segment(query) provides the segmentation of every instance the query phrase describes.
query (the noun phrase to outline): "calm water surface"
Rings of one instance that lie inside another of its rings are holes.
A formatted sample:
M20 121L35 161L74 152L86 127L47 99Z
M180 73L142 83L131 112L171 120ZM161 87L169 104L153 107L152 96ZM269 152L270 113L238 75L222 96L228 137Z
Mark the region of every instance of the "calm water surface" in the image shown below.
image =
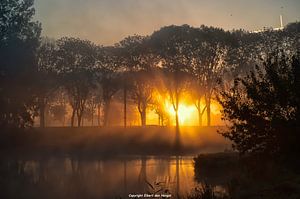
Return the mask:
M178 195L185 196L197 185L194 174L194 166L192 157L175 157L124 157L109 159L82 159L66 157L64 158L41 158L37 160L7 160L1 163L1 186L5 188L4 195L8 198L48 198L97 198L101 199L118 198L128 198L129 194L133 194L156 193L160 194L164 193L171 194L173 198L177 198Z

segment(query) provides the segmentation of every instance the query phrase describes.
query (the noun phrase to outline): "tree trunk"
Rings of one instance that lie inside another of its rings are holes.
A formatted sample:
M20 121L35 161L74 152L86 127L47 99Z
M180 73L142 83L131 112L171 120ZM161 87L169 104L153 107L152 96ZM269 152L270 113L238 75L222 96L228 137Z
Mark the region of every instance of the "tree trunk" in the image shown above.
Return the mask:
M110 104L110 100L106 100L104 107L104 126L108 126L108 120L109 114Z
M198 113L198 117L199 125L201 128L202 124L202 119L203 113L201 107L201 97L198 101L198 108L197 106Z
M177 89L176 88L175 98L176 102L175 100L175 106L173 105L175 112L176 128L175 146L176 153L177 152L179 152L180 148L180 136L179 121L178 111L179 107L179 94Z
M175 110L175 116L176 124L176 128L179 128L179 123L178 110Z
M141 122L141 126L146 126L146 111L145 113L144 109L143 109L139 111L140 115Z
M201 97L198 97L197 101L196 101L195 105L197 109L198 115L198 124L201 128L202 124L202 117L205 109L206 109L205 107L202 111L201 104Z
M127 124L127 88L125 84L124 89L124 128L126 128Z
M71 118L71 127L74 127L74 123L75 115L76 110L73 108Z
M180 148L180 133L179 124L178 109L175 111L176 123L176 128L175 147L176 152L179 152Z
M63 124L62 124L64 128L65 124L65 115L64 113L63 120Z
M42 101L40 104L40 127L43 128L45 127L45 105Z
M78 127L82 126L81 125L82 115L81 111L77 110L77 117Z
M162 125L161 124L161 118L159 113L158 115L158 126Z
M207 119L207 126L211 126L211 109L210 104L211 106L211 101L210 97L207 97L206 100L206 105Z
M101 108L101 104L98 104L97 108L98 110L97 109L97 114L98 126L101 126L100 119Z
M198 110L197 108L198 112L198 119L199 125L201 128L202 124L202 114L200 106Z
M143 111L141 115L141 120L143 128L145 125L146 127L146 112Z
M141 124L142 126L146 126L146 114L147 106L146 101L145 103L143 100L140 114L141 116Z

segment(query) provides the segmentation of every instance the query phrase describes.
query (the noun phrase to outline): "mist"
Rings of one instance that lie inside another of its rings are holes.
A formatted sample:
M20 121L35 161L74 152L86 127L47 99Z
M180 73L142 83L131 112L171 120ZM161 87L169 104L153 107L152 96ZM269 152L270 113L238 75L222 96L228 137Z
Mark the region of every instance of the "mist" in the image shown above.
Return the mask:
M88 0L84 1L80 0L36 0L36 14L35 18L43 23L43 35L55 38L59 38L65 36L78 37L84 39L88 39L98 44L107 45L112 45L127 36L136 34L143 35L148 35L161 27L173 24L177 25L188 24L192 26L198 27L203 24L222 28L226 30L238 29L253 30L257 30L266 27L279 27L279 15L283 15L285 25L291 22L300 20L300 15L298 11L300 7L300 2L296 0L269 0L265 1L255 0L250 1L244 0L228 0L224 1L218 0L209 1L187 0L130 0L126 1L120 0L103 0L99 1L93 0Z

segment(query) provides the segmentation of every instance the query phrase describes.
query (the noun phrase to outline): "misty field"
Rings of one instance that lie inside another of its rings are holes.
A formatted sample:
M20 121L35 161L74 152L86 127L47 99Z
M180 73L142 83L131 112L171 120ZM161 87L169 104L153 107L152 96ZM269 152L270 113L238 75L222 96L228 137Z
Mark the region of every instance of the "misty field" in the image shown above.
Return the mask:
M56 153L61 154L70 153L90 155L96 154L105 156L116 155L174 155L175 127L160 127L151 126L147 127L132 127L124 129L123 127L111 127L107 128L91 127L72 128L68 127L35 128L22 132L10 132L6 134L2 134L1 145L2 151L11 150L18 152L33 154L46 153ZM220 135L217 131L222 129L222 127L182 127L180 130L180 154L193 155L193 154L219 152L231 148L230 142Z

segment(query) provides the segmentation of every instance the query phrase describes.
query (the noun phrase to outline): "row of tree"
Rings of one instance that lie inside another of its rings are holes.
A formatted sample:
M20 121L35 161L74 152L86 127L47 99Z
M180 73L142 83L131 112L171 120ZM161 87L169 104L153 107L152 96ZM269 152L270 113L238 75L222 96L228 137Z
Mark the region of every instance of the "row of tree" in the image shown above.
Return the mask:
M104 126L108 126L108 117L113 97L122 94L120 99L123 103L124 126L127 126L127 109L129 101L135 104L140 115L142 126L146 125L147 117L147 110L151 107L158 115L160 119L160 124L164 125L164 121L166 117L162 99L169 99L175 112L176 126L179 127L178 110L184 94L189 93L198 111L199 119L199 125L202 125L202 114L207 113L207 126L211 124L211 101L220 89L225 90L232 84L234 77L240 76L251 69L255 62L264 57L275 49L281 49L286 52L292 53L299 48L299 23L290 24L282 31L269 31L258 33L250 33L242 30L232 31L225 31L218 28L203 26L195 28L187 25L163 27L149 36L130 36L112 46L105 46L97 45L87 40L66 37L56 40L41 37L41 23L31 21L34 14L33 1L3 0L0 7L0 25L1 31L0 44L0 125L4 127L27 127L33 125L34 117L39 116L41 128L45 126L45 111L50 102L57 105L51 107L54 113L65 114L65 110L60 109L60 104L68 103L72 107L71 120L71 126L81 126L84 115L91 111L92 117L96 109L99 115L102 110L104 114L103 121Z

